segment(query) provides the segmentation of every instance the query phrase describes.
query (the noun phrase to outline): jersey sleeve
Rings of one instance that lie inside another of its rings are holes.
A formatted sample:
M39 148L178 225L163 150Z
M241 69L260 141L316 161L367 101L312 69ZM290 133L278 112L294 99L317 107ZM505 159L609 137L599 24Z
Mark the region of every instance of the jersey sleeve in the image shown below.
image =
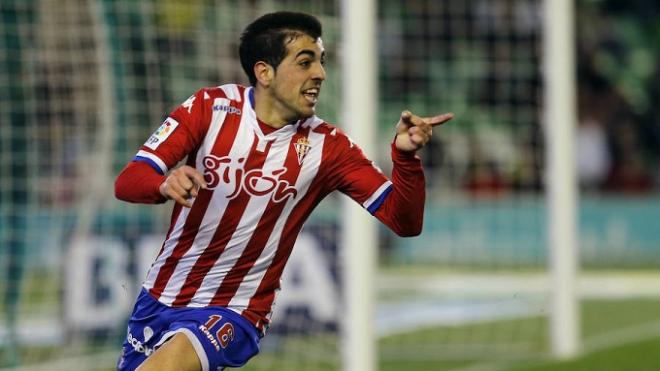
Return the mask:
M170 114L140 148L133 161L145 162L156 171L161 174L165 174L174 166L200 145L208 129L210 118L210 99L205 89L201 89L190 97L175 109Z
M361 149L346 135L338 129L334 129L337 130L336 139L332 145L332 149L335 154L332 161L333 169L330 178L333 183L335 188L347 195L360 204L373 215L378 209L392 188L392 184L389 180L373 162L366 157Z
M333 145L337 157L333 159L334 172L331 173L330 182L335 185L337 189L346 194L360 204L383 223L400 236L414 236L420 234L422 228L425 197L425 181L420 159L413 153L405 153L397 150L395 144L391 144L393 166L392 179L388 179L364 154L361 149L346 136L342 134Z
M165 181L166 177L154 171L147 163L139 161L132 161L125 167L115 180L115 198L134 203L156 204L165 202L166 198L159 192L159 186Z
M425 178L420 158L413 153L405 153L398 150L393 142L391 148L393 166L392 173L392 190L374 215L396 233L401 236L416 236L422 232L425 198Z

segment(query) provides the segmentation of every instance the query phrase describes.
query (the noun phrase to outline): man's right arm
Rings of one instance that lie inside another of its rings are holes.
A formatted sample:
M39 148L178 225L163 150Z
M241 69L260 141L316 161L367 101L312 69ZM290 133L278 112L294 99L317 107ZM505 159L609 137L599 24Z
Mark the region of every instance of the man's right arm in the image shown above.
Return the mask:
M207 188L201 173L191 166L185 165L169 171L173 167L197 148L205 136L210 120L210 107L205 106L212 100L204 98L208 95L205 89L201 89L173 111L170 115L142 146L131 162L124 168L115 181L115 194L118 199L130 202L151 204L164 202L168 199L172 199L183 206L190 207L191 203L189 199L196 196L200 188Z
M144 162L132 161L124 168L117 178L115 184L115 195L118 199L129 202L151 204L163 203L169 198L182 205L188 207L192 206L190 199L197 196L200 188L206 189L207 185L202 174L194 168L184 165L170 172L168 176L161 175Z
M124 168L118 176L115 182L115 197L121 200L134 203L156 204L165 202L167 199L160 193L159 188L162 183L166 180L166 176L158 173L144 162L132 161Z

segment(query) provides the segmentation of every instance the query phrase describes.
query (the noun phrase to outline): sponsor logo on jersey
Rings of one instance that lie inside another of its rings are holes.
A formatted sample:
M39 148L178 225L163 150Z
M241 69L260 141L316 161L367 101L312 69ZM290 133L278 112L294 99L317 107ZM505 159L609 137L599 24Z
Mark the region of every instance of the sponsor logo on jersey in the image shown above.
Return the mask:
M240 109L229 105L215 105L212 107L213 111L223 111L228 113L229 114L235 114L239 115L243 112Z
M154 150L171 135L178 125L178 122L171 120L168 117L161 125L150 137L145 143L144 145L150 149Z
M299 164L302 165L304 159L308 153L311 148L311 147L310 143L307 137L301 137L303 138L299 138L294 145L294 147L296 151Z
M209 189L214 189L221 187L227 194L227 198L232 199L238 196L242 190L253 196L270 196L273 202L278 203L283 201L291 197L296 197L298 191L287 181L278 178L283 174L287 172L287 168L282 168L266 172L260 169L255 169L247 171L244 168L245 158L233 159L227 156L221 157L217 157L213 155L204 156L203 163L205 168L204 177Z

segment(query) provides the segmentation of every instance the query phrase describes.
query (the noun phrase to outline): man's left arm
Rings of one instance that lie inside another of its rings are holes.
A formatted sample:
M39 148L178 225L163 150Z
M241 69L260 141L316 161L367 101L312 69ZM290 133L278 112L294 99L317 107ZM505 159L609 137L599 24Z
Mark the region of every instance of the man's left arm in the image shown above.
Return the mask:
M428 118L421 118L405 110L396 128L397 135L392 145L393 170L390 182L354 143L343 134L337 136L339 140L330 147L337 150L333 160L327 185L332 189L338 189L358 202L368 211L400 236L413 236L421 233L425 196L425 187L424 174L420 159L414 153L426 144L432 135L432 127L443 123L453 118L451 113Z
M396 127L396 136L392 146L392 158L393 164L392 177L392 188L382 204L374 214L380 221L387 225L396 233L401 236L416 236L422 232L425 197L425 180L421 161L415 152L425 146L431 138L433 127L445 123L453 118L453 114L449 113L427 118L417 116L408 111L404 111Z

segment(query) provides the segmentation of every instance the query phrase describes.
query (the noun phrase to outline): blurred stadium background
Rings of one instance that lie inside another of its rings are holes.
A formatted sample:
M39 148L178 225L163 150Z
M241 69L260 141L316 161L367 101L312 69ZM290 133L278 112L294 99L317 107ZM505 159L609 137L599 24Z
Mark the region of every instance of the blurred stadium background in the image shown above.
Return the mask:
M543 107L542 0L379 0L378 5L378 163L387 170L392 127L404 107L423 114L452 111L457 119L441 129L421 155L429 172L424 235L401 240L382 227L379 231L377 330L379 370L651 370L660 368L660 71L660 4L653 0L576 0L578 122L574 136L579 184L579 278L581 353L577 361L553 361L548 338L549 295L546 203ZM341 30L339 2L327 0L246 1L196 0L1 0L0 5L0 335L0 370L111 370L125 335L125 322L139 285L166 228L171 206L138 206L117 202L113 196L113 179L167 113L200 87L245 80L237 60L237 36L249 21L270 10L302 10L318 15L324 24L328 76L321 100L320 116L337 123L341 113ZM339 319L343 310L338 242L341 229L337 196L326 200L307 225L288 268L272 331L264 340L262 354L249 364L248 370L341 370Z

